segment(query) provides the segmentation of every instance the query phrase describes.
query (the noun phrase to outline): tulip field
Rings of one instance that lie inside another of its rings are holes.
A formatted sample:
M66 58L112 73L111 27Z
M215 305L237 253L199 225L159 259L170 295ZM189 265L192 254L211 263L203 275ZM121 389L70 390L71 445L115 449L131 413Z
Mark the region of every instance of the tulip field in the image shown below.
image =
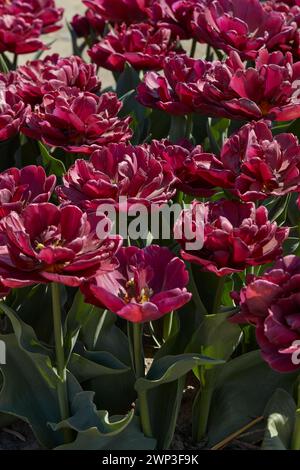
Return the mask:
M0 449L81 450L113 451L268 450L300 450L300 0L82 0L82 10L69 21L55 0L0 0ZM55 37L67 24L71 56L64 57L57 52Z

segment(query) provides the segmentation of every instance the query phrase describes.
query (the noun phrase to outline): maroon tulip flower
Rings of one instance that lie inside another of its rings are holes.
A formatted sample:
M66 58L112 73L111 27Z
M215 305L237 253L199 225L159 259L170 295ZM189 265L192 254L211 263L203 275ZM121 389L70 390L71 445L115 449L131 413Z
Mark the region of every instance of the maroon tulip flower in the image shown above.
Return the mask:
M180 145L174 145L167 141L157 141L153 140L151 145L151 149L156 156L157 159L161 159L167 162L170 166L176 178L175 186L178 190L190 195L205 197L211 196L215 192L213 188L217 185L210 183L206 177L206 174L209 169L213 165L224 173L222 165L214 154L206 153L200 145L195 147L187 145L185 141Z
M151 0L83 0L83 3L94 11L106 20L112 22L122 22L131 23L141 21L147 18L147 7L151 4Z
M15 16L26 15L30 18L40 20L42 23L42 33L48 33L56 31L62 27L62 24L57 24L62 18L64 12L64 8L57 8L54 0L9 0L6 2L4 2L4 12L8 13ZM0 11L2 8L0 5Z
M0 280L6 287L20 287L32 285L38 283L56 282L75 287L100 271L104 272L115 268L117 264L113 257L120 246L121 240L118 236L113 238L99 239L93 225L88 219L87 214L82 212L78 207L71 205L61 208L49 203L29 204L21 214L14 212L3 218L0 224L0 236L5 238L5 245L0 248Z
M162 28L156 28L147 23L140 23L127 26L124 24L117 26L112 30L98 43L93 46L88 52L92 62L109 70L122 72L127 61L130 65L137 70L157 70L162 69L165 57L176 51L183 52L177 40L172 38L170 29Z
M209 44L228 53L233 50L238 52L242 59L255 59L259 50L266 45L268 50L277 50L281 48L285 52L291 48L290 44L294 39L297 30L297 26L295 22L288 23L284 14L273 10L266 11L259 0L212 0L196 8L192 25L193 31L196 38L201 41Z
M60 147L71 153L84 153L89 154L93 152L97 146L106 145L110 143L127 141L131 137L132 133L129 127L130 117L123 119L119 119L117 115L122 105L114 93L105 93L100 96L87 92L81 92L74 88L62 88L58 91L55 91L45 95L41 105L37 105L33 113L29 114L26 119L26 123L22 127L22 132L29 137L42 141L49 146Z
M260 121L247 124L225 141L221 151L219 159L217 157L208 155L207 165L203 178L214 186L229 189L243 201L253 201L262 200L272 196L281 196L296 191L300 191L300 146L297 138L292 134L278 134L273 138L272 133L266 122Z
M259 277L249 276L247 282L247 286L242 289L240 293L234 293L233 297L240 306L240 312L232 317L231 321L238 323L253 323L256 327L256 335L263 357L272 368L280 372L287 372L299 369L300 365L293 362L293 353L299 352L300 336L300 318L299 314L300 304L300 258L293 255L291 255L278 260L273 267ZM298 341L298 346L294 343Z
M151 71L145 75L144 81L138 87L138 99L143 105L164 110L172 114L184 114L195 112L212 116L236 119L258 120L262 118L278 121L286 121L298 118L300 114L300 69L299 62L294 64L290 52L284 56L280 51L269 54L267 50L261 50L256 61L255 68L246 66L241 61L237 53L232 52L227 60L223 62L216 61L212 62L192 59L184 55L165 59L164 76Z
M112 144L96 151L92 154L89 161L77 159L75 163L63 178L63 185L57 188L58 196L62 202L71 202L87 210L96 210L99 204L103 203L112 204L122 211L119 202L119 197L126 197L128 207L136 203L142 204L148 208L151 204L160 204L167 203L175 193L174 184L175 178L172 170L166 162L158 160L157 155L149 145L134 146L122 144Z
M256 209L254 203L244 203L236 201L221 200L217 202L210 202L205 204L195 201L189 209L182 212L175 225L174 232L183 249L181 255L184 260L200 265L205 270L221 276L244 270L248 266L252 266L264 264L271 262L282 254L282 243L287 238L289 229L284 227L278 228L276 223L271 223L268 219L268 213L266 208L262 206ZM186 247L194 240L186 240L186 233L194 234L194 238L200 237L197 218L197 213L200 209L204 211L204 240L203 249L187 251Z
M25 167L20 170L16 168L11 168L1 173L0 174L0 218L1 218L7 215L12 211L20 212L30 203L39 203L48 201L54 189L56 181L56 177L53 175L47 177L43 167L31 165Z
M3 88L0 81L0 142L7 140L15 136L19 131L21 125L25 118L26 114L29 110L16 94L14 91L7 88Z
M16 79L17 92L24 102L33 105L41 103L45 94L57 90L62 87L74 87L81 91L97 92L101 88L101 83L97 76L97 71L95 65L85 63L82 59L76 56L72 56L67 58L62 58L57 53L46 57L42 60L28 61L25 65L18 67Z
M0 53L7 51L16 54L25 54L47 49L47 48L39 38L42 32L42 28L43 24L41 20L32 18L31 15L20 15L16 16L8 14L0 14Z
M98 276L83 284L81 288L88 303L106 307L121 317L131 322L142 323L155 320L170 312L178 309L191 300L191 294L185 289L188 282L188 274L183 262L178 258L167 248L152 245L144 249L134 247L122 248L117 255L119 262L119 269L113 272Z
M88 9L84 15L75 14L72 19L71 24L78 38L84 37L82 38L87 38L92 35L95 36L102 36L104 31L106 22L100 15L96 13L92 10Z
M211 64L202 60L197 60L190 58L186 55L177 55L173 57L166 58L164 66L164 75L157 74L156 72L149 72L145 74L144 81L138 85L137 89L138 95L138 101L145 106L159 109L175 115L186 114L193 112L194 108L193 103L185 103L177 93L177 86L180 84L188 84L196 89L198 93L197 83L201 83L206 72L211 68Z
M149 10L149 14L152 21L160 27L172 29L171 30L174 37L178 36L183 39L187 39L191 38L193 34L191 26L191 22L193 18L193 13L196 6L205 2L202 0L154 0Z

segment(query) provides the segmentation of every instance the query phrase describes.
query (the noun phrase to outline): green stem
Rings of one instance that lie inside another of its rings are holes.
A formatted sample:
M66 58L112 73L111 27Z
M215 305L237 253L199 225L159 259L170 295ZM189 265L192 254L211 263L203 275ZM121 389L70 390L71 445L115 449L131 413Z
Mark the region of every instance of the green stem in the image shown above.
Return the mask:
M133 350L134 366L136 377L136 379L143 378L145 375L145 370L143 350L143 344L142 339L143 329L142 324L138 323L133 323ZM148 404L146 391L138 391L138 399L141 425L144 435L148 437L152 437L151 423Z
M163 323L163 335L165 342L170 337L172 329L174 316L174 312L169 313L171 314L165 315Z
M187 116L186 123L185 136L188 140L189 139L192 137L193 125L193 114L188 114Z
M190 52L190 57L193 58L194 58L196 50L197 44L197 43L196 39L193 39Z
M300 450L300 376L298 377L297 392L297 407L295 421L294 431L292 441L292 450Z
M224 276L223 276L218 279L218 283L214 300L212 314L216 314L220 312L219 311L221 304L224 287L226 281L226 277Z
M195 418L192 420L197 423L193 432L194 441L199 442L206 436L207 430L208 420L211 406L211 402L214 390L214 371L210 371L206 373L206 382L201 389L199 393L199 401L196 406L197 412Z
M55 283L51 283L52 299L53 317L56 361L57 372L60 379L57 386L57 391L60 411L61 419L62 421L69 418L68 390L67 389L67 376L64 351L64 341L61 314L60 293L59 284ZM64 429L65 442L69 442L72 438L71 431L70 429Z
M188 264L187 267L188 267L189 275L189 289L192 294L192 299L194 303L199 310L199 312L203 315L208 315L208 312L201 299L197 286L195 282L191 264Z
M141 323L134 323L133 326L133 347L134 363L135 373L137 378L144 377L145 375L145 370L143 354L142 347L142 338L143 328Z

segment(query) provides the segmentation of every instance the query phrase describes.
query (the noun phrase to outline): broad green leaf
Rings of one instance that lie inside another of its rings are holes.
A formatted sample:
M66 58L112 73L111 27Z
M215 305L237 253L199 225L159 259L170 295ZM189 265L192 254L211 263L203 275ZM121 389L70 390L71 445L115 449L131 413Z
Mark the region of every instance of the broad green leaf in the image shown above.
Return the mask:
M0 387L0 411L17 417L29 423L32 427L34 433L40 444L47 448L51 448L63 443L63 435L59 432L56 433L47 426L48 421L59 421L60 416L56 390L51 384L54 385L58 379L48 360L39 360L37 366L37 354L31 353L25 353L18 343L15 334L0 336L0 340L4 341L6 345L7 360L7 364L0 367L0 373L3 377L3 383ZM43 362L43 369L40 368Z
M97 410L93 400L94 396L94 392L90 391L81 391L74 396L71 403L70 418L69 418L58 423L49 423L50 427L55 431L61 430L64 428L70 428L79 433L91 428L96 428L101 436L114 436L124 430L132 420L133 416L133 410L125 416L118 420L109 420L109 415L107 411Z
M154 362L147 375L146 378L139 378L136 383L135 387L137 391L146 391L161 385L166 384L179 379L196 366L212 364L211 365L223 364L223 361L215 360L208 357L195 354L184 354L177 356L166 356Z
M43 143L39 142L38 143L40 150L43 163L44 166L48 174L53 174L57 176L57 177L61 177L66 173L66 169L62 161L59 160L55 158L51 155L46 147Z
M135 451L142 450L154 450L156 446L156 442L155 439L145 437L141 431L138 418L134 417L125 429L120 433L110 437L107 437L100 434L97 428L91 428L79 433L75 441L70 444L58 446L55 450L78 450L82 449L87 450L107 450L112 451L119 450L131 450Z
M211 408L208 425L208 431L209 445L214 445L233 433L237 431L250 422L255 418L263 415L265 407L270 398L277 388L282 388L289 392L292 389L297 376L297 373L280 374L271 369L262 359L259 351L253 351L234 359L223 365L217 379L212 399Z
M80 383L100 377L103 381L103 376L114 374L122 374L127 372L131 369L128 367L110 353L103 351L87 351L82 345L78 345L70 358L68 368Z
M287 450L291 448L291 442L293 433L296 411L296 404L292 396L283 389L277 389L269 401L264 412L264 414L267 419L267 425L264 438L262 445L262 450Z

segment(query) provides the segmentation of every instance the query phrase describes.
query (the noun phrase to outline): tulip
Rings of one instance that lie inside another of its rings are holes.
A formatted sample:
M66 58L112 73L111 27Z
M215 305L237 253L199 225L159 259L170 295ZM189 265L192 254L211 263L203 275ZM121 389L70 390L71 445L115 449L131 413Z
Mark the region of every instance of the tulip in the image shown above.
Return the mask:
M206 170L203 176L210 184L231 190L237 196L244 201L253 201L262 200L272 196L282 196L295 191L300 191L300 148L298 140L293 134L282 133L273 137L267 122L263 121L248 123L225 141L220 153L220 157L209 156Z
M165 57L176 51L183 52L182 48L178 44L177 40L172 38L170 29L162 28L156 29L148 23L140 23L127 26L124 24L117 26L106 35L100 42L95 44L88 52L89 55L94 63L109 70L122 72L127 61L130 65L137 70L157 70L162 69Z
M160 204L167 203L175 193L174 184L175 180L173 172L167 163L158 159L157 155L149 145L134 146L123 144L112 144L95 151L89 161L78 159L63 178L63 185L56 189L61 202L71 202L87 210L96 210L100 203L109 203L119 209L123 209L119 205L119 198L126 197L128 207L137 202L147 207L153 204Z
M0 174L0 216L1 218L13 211L20 212L30 203L39 203L48 201L54 189L56 181L56 177L52 174L48 178L43 167L31 165L25 167L20 170L16 168L11 168L1 173Z
M56 31L62 27L62 24L57 24L62 18L64 12L64 8L57 8L54 0L9 0L6 2L4 2L4 7L0 6L0 12L3 8L4 12L5 12L15 16L27 15L28 18L37 19L42 22L42 33L48 33Z
M48 49L39 38L42 32L43 24L41 20L32 18L31 15L20 15L16 16L9 14L0 14L0 53L7 51L16 54L23 54L35 52L39 50Z
M81 289L85 296L86 302L103 307L104 306L121 317L133 323L142 323L155 320L172 311L179 309L191 299L191 294L185 289L188 282L188 274L183 261L178 258L167 248L152 245L143 249L132 247L122 248L118 254L119 268L113 272L104 274L100 276L96 276L82 285Z
M261 276L250 276L247 281L247 285L238 293L234 293L233 297L240 308L240 312L232 317L231 321L238 323L250 322L256 326L256 335L263 357L272 368L280 372L289 372L300 368L293 360L293 354L299 350L300 332L299 310L300 306L300 257L290 255L278 260L273 267L269 269ZM298 340L298 347L294 344Z
M285 15L274 10L266 11L259 0L221 0L217 1L213 0L199 5L195 10L194 14L194 18L191 25L195 36L199 41L207 43L217 49L221 49L227 53L231 51L235 51L239 53L242 59L255 59L259 50L264 46L269 50L277 50L281 49L285 52L290 49L290 42L293 41L297 32L297 25L293 22L287 23Z
M81 92L74 88L60 88L59 91L54 91L44 96L42 104L36 106L34 112L28 115L25 123L22 127L22 131L25 135L38 140L42 140L45 144L56 147L61 147L72 154L77 152L89 154L93 152L97 146L106 145L113 142L121 142L126 141L130 138L132 133L129 127L130 117L123 119L119 119L117 115L122 105L114 93L105 93L100 96L87 92Z
M125 22L130 23L139 21L143 20L147 18L147 7L151 4L151 0L83 0L83 3L88 7L94 11L107 21L114 22Z
M0 81L0 142L7 140L15 136L19 131L20 127L24 120L26 115L30 111L25 105L13 91L9 89L9 87L6 88L4 83Z
M74 287L79 286L82 282L100 271L104 272L115 268L116 264L114 256L121 243L121 239L117 236L113 238L108 236L104 239L99 239L96 233L95 224L88 219L87 214L82 212L78 207L71 205L61 208L49 203L28 204L21 214L13 211L1 220L0 227L0 238L5 240L5 245L0 247L0 281L7 287L22 287L40 283L54 282Z
M190 209L183 211L175 224L174 231L175 237L182 247L181 255L184 260L200 265L206 271L212 272L218 276L224 276L236 272L242 271L249 266L261 265L271 262L282 254L282 244L288 235L290 229L283 227L279 228L275 222L273 223L268 220L268 210L263 206L256 209L254 203L244 203L236 201L220 200L216 202L201 203L195 200ZM203 240L203 247L199 250L186 249L195 240L187 240L186 235L187 231L196 239L202 236ZM200 209L203 213L204 234L200 234L200 226L196 214Z
M16 82L17 92L24 102L33 105L41 103L45 94L49 92L57 90L62 87L74 87L81 91L98 92L101 86L101 83L97 76L96 66L86 63L80 58L76 56L72 56L67 58L61 58L58 54L54 54L42 60L37 60L29 61L24 65L17 68Z
M72 19L71 24L78 38L79 37L88 38L92 34L98 36L103 34L106 22L100 15L96 13L92 10L88 9L84 15L75 14Z

